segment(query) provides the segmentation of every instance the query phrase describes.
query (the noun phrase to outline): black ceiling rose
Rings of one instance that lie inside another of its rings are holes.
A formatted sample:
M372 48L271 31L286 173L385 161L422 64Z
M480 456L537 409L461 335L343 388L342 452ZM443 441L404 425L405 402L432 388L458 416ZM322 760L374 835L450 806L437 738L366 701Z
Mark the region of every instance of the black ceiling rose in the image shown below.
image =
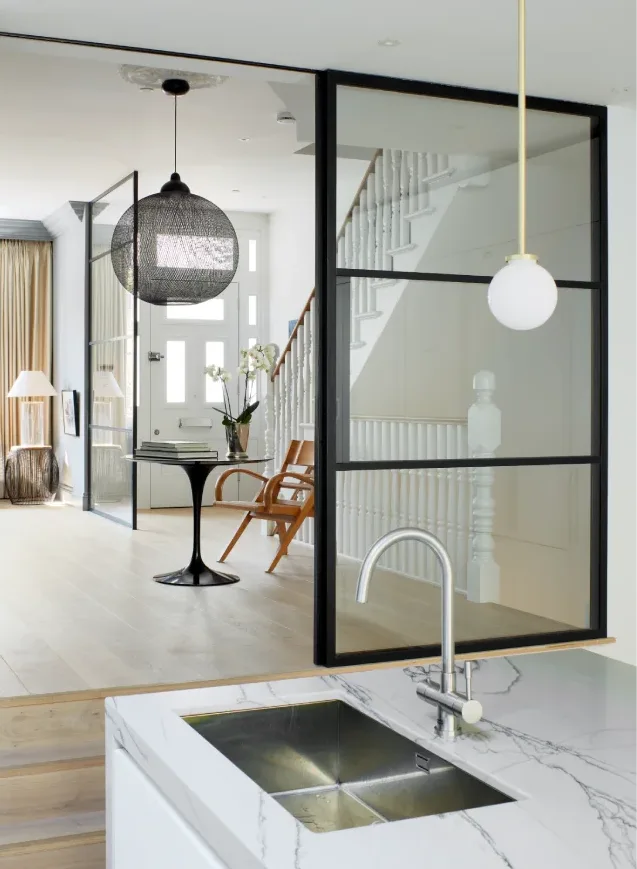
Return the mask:
M230 284L237 270L239 258L238 239L232 223L224 212L212 202L191 192L176 170L177 97L186 94L191 88L184 79L167 79L162 86L164 92L175 99L175 170L159 192L143 198L124 213L115 227L111 244L111 261L118 280L130 293L135 291L135 264L137 268L137 295L142 300L158 306L196 304L218 296ZM137 210L137 264L134 261L135 214Z

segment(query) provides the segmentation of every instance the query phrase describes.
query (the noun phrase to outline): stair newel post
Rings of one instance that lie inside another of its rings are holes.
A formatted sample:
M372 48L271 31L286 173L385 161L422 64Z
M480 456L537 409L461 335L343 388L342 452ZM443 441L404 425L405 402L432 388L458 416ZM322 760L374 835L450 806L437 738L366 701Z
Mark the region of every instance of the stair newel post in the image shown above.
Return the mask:
M352 268L356 269L360 268L360 208L357 204L352 211L352 228L351 232L352 236ZM360 279L356 278L351 278L351 289L353 301L353 314L361 313L360 294Z
M316 360L315 323L315 298L312 298L308 313L310 344L308 351L310 376L309 379L309 409L308 422L315 423L315 382Z
M473 472L471 523L471 551L467 569L467 598L475 602L499 602L500 569L494 558L494 547L493 530L495 514L494 484L495 473L492 467L476 467ZM501 442L501 412L492 399L495 389L495 375L488 371L479 371L472 382L476 398L468 413L468 441L469 455L473 458L489 459L494 457Z
M302 328L300 325L297 333L297 337L292 343L290 349L290 357L289 361L290 365L290 419L291 439L298 439L299 435L299 421L298 417L299 395L299 357L298 353L299 347L298 335Z
M428 191L426 182L427 174L427 156L425 153L419 152L417 156L418 195L418 205L416 210L420 211L425 209L428 205Z
M302 426L306 421L304 413L305 405L305 393L307 386L306 380L305 359L305 336L306 328L304 319L300 325L297 334L297 364L298 368L297 375L297 437L303 440L305 435Z
M382 236L382 270L392 271L392 257L388 252L391 248L392 210L391 194L392 174L392 151L389 149L383 149L383 213Z
M399 247L406 247L410 242L410 225L408 220L406 219L409 212L410 184L409 175L409 152L401 151L400 174L400 190L399 213Z
M392 149L391 154L392 179L391 188L391 220L390 249L394 250L400 247L400 175L401 153L398 149Z
M376 271L383 269L383 197L384 189L383 185L384 171L384 152L382 152L376 159L374 176L375 188L375 202L376 208L375 231L376 236L375 251L375 257L373 267Z

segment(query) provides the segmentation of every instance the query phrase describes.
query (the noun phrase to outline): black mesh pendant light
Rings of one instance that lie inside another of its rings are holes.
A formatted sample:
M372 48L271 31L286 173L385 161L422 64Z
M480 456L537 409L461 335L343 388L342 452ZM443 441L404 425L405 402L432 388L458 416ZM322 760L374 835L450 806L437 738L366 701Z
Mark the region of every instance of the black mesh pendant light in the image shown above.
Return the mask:
M154 305L195 304L216 297L231 283L237 269L239 254L237 235L229 219L223 211L211 202L192 193L176 171L176 139L177 97L189 92L189 85L184 79L169 79L162 84L163 90L175 98L175 172L159 192L138 201L138 297ZM114 270L121 284L130 292L134 290L133 269L134 206L131 206L121 217L114 231L111 244L111 258Z

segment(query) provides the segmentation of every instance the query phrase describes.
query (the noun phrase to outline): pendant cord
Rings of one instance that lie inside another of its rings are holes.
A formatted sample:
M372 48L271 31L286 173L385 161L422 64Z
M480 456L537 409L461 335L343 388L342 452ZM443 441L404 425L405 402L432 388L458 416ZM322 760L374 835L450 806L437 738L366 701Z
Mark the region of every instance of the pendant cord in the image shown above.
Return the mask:
M518 232L519 254L524 255L526 250L526 99L526 15L525 0L518 0L518 135L519 139L518 146Z
M174 98L174 172L177 173L177 96L175 93Z

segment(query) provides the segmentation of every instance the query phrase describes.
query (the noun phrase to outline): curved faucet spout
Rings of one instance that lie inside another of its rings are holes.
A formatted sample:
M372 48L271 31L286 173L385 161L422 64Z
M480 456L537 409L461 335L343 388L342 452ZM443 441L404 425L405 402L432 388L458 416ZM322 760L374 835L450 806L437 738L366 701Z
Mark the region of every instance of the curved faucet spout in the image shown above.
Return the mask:
M361 567L357 584L356 599L360 604L367 601L372 574L378 561L388 548L400 541L413 540L423 543L434 552L442 569L442 645L441 649L442 679L442 690L453 690L452 684L455 680L455 655L453 609L454 597L454 577L453 568L449 554L442 542L434 535L422 529L409 527L394 530L385 534L374 543L366 555Z

